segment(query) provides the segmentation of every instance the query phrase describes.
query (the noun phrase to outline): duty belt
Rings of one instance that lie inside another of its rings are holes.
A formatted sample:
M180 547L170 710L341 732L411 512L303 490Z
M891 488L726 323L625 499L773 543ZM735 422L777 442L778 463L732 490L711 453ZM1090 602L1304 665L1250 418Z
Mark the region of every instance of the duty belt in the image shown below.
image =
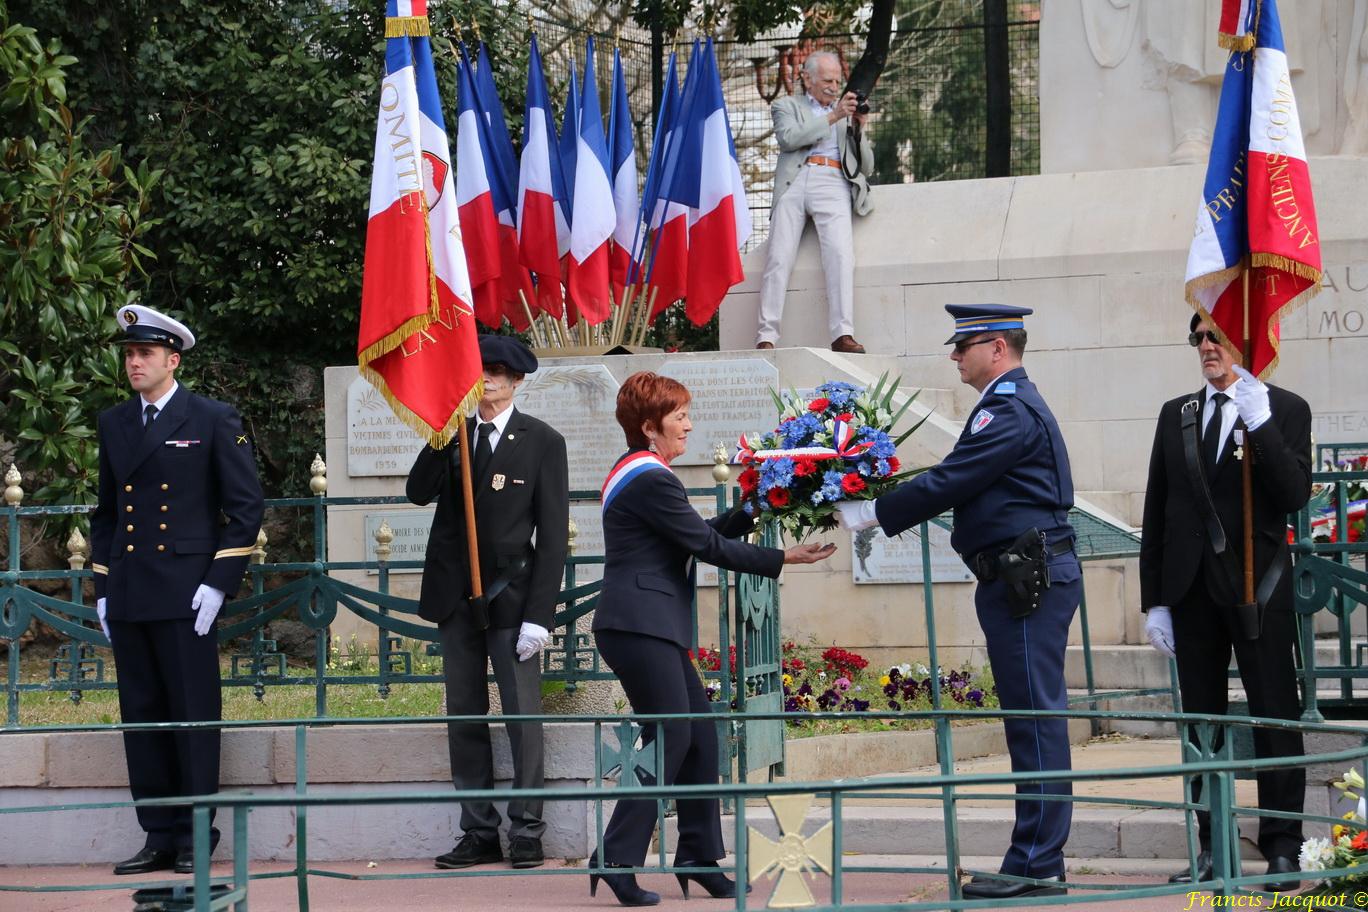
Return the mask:
M997 579L1000 563L1000 558L1006 549L996 551L984 551L977 554L968 562L968 566L978 581L983 582L990 582ZM1047 557L1061 556L1072 551L1073 547L1072 539L1065 538L1046 546L1045 551Z

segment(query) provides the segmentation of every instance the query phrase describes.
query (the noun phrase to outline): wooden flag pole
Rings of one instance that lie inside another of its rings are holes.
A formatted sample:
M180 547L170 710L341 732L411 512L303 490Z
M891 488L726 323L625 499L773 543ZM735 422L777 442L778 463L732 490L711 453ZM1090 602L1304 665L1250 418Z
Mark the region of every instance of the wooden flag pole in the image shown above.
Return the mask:
M472 599L480 599L483 594L480 567L471 470L474 449L473 444L474 423L462 420L460 428L455 436L461 449L460 468L461 484L466 525Z
M1244 433L1245 439L1242 446L1243 538L1244 602L1250 605L1255 604L1254 570L1252 470L1254 451L1249 439L1249 431L1246 427ZM1242 276L1243 323L1242 358L1246 369L1253 373L1252 350L1250 334L1250 263L1247 255Z
M529 321L529 331L532 336L535 343L540 347L547 347L543 338L539 335L537 322L535 317L532 312L523 290L519 289L518 294L523 310Z

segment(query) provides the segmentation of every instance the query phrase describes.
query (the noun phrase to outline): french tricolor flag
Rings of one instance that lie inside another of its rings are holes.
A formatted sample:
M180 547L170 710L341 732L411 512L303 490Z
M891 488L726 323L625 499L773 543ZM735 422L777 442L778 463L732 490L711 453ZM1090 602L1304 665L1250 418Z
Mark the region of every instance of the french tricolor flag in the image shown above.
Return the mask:
M691 120L701 66L701 44L695 41L691 54L682 95L675 103L662 151L663 155L656 171L658 182L650 209L652 231L650 264L648 282L653 300L650 315L651 320L686 293L689 262L689 211L697 189L696 166L697 144L690 142L694 132ZM665 121L665 109L662 105L661 121Z
M690 214L686 315L695 325L702 326L713 317L728 289L745 279L738 248L750 238L752 225L727 114L711 37L703 55L703 70L695 116L700 136L697 202Z
M581 317L592 326L604 322L611 313L612 301L609 295L608 244L617 224L613 204L613 189L608 177L609 158L597 90L592 37L588 41L579 115L568 280L570 297Z
M486 45L481 41L478 52L478 66L474 68L476 104L487 127L485 152L489 154L485 164L498 226L499 249L501 262L500 299L505 314L516 331L524 331L529 324L528 308L537 295L527 269L518 262L517 209L516 195L518 163L507 127L503 106L498 94Z
M1219 328L1226 338L1237 343L1244 337L1244 273L1248 271L1250 371L1263 378L1275 368L1280 344L1280 316L1319 293L1322 261L1312 188L1275 0L1263 0L1248 11L1243 27L1257 37L1252 51L1231 53L1224 76L1213 142L1186 271L1186 297L1190 304Z
M466 262L458 238L460 229L450 153L429 43L426 0L390 0L387 7L385 74L381 84L365 252L358 353L359 371L380 391L397 416L434 446L444 446L461 425L463 414L481 395L481 370Z
M609 249L610 282L615 302L622 304L626 287L638 271L639 249L636 242L641 210L638 195L638 178L631 117L619 51L615 49L609 120L610 165L615 223Z
M556 318L563 314L560 280L560 250L558 238L564 233L568 245L569 219L563 207L568 203L562 170L557 134L537 41L532 35L528 62L527 92L520 164L517 215L519 261L537 274L539 304Z
M456 173L456 197L459 208L462 242L469 267L470 281L474 291L475 316L485 326L496 329L502 324L501 289L502 260L499 245L499 227L486 163L491 157L486 142L488 126L476 103L475 80L463 47L458 64L458 119Z

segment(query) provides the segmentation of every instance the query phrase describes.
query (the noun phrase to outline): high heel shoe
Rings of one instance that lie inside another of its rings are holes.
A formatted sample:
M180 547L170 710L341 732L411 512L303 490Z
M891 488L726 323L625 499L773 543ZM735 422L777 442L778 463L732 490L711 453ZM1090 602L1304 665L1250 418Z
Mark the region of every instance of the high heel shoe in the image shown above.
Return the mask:
M719 871L675 873L685 899L689 898L689 880L695 880L712 898L732 898L736 896L736 883ZM692 862L676 860L674 864L675 868L718 868L717 861ZM747 884L746 891L750 893L751 889Z
M660 894L640 888L633 873L590 873L590 897L596 896L597 887L600 880L607 885L621 905L630 907L657 905L660 901ZM597 858L596 854L589 859L589 868L597 867ZM604 867L610 868L630 866L605 863Z

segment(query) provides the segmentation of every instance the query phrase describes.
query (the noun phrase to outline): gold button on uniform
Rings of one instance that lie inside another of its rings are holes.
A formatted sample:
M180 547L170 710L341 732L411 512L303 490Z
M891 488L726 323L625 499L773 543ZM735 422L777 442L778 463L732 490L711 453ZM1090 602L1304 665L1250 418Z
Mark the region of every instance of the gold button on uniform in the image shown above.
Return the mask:
M129 523L126 527L126 531L129 532L133 532L134 530L134 525Z
M161 505L160 510L162 512L167 512L168 508L167 505Z
M157 547L157 551L161 552L165 551L165 545L160 543Z
M163 531L167 530L167 526L165 523L161 523L160 525L159 523L159 529Z
M125 492L132 492L133 488L131 485L126 484L124 487Z
M164 483L160 486L160 490L166 491L169 489L169 485Z
M133 512L134 507L130 504L131 505L126 505L125 511L129 513Z
M134 545L129 543L126 547L126 552L130 552L134 551Z

